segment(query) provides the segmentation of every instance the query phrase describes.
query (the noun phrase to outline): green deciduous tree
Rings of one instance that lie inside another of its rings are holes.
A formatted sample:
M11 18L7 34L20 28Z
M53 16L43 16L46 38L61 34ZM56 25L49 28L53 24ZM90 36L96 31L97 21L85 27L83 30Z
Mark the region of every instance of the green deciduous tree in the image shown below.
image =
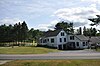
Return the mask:
M91 27L92 28L88 28L84 27L83 30L83 35L88 36L92 37L90 36L96 36L97 32L97 30L96 29Z
M55 29L58 30L59 29L63 29L68 32L74 33L73 24L74 23L68 23L64 21L63 21L61 22L60 22L55 25Z

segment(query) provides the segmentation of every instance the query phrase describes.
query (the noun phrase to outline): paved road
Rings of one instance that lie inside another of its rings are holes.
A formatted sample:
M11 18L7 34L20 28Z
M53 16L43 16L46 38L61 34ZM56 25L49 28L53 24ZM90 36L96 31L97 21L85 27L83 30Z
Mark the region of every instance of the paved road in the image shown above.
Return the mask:
M27 59L27 60L31 59L29 60L34 59L100 59L100 52L98 52L91 50L77 50L73 51L62 51L53 53L43 54L35 54L21 55L14 55L4 54L0 54L0 60L22 60Z

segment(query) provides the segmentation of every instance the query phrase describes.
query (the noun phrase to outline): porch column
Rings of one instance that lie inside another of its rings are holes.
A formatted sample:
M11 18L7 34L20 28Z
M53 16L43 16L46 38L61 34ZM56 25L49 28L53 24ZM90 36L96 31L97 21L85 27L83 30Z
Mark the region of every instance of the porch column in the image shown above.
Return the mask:
M62 47L62 51L63 49L63 44L61 45Z
M57 44L57 49L59 49L58 45Z

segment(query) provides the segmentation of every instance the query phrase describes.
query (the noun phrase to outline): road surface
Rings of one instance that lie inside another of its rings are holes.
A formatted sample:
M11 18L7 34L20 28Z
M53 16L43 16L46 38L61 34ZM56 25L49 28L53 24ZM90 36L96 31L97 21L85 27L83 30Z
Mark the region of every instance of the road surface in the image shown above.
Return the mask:
M26 60L39 59L43 60L44 59L100 59L100 52L98 52L91 50L76 50L72 51L63 51L51 53L43 54L32 54L22 55L18 55L4 54L0 54L0 60Z

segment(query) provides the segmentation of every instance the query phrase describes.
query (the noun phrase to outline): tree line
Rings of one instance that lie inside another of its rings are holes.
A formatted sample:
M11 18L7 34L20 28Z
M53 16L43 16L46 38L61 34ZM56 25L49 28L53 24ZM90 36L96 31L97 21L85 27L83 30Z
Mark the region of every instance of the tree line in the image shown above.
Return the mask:
M37 29L38 30L34 30L34 28L32 28L29 30L27 25L25 21L22 22L24 23L20 23L20 22L13 25L8 25L10 26L5 25L5 24L0 26L0 42L23 42L27 40L28 41L36 40L41 36L42 36L44 32ZM73 23L68 23L64 21L60 22L55 25L55 30L62 29L63 29L67 32L74 33ZM88 36L96 36L97 32L98 31L94 28L88 28L84 27L83 30L83 35ZM82 30L80 27L77 31L77 34L82 34Z
M95 28L90 27L92 28L86 28L84 25L83 31L81 27L79 27L79 30L78 28L76 32L73 30L76 30L72 27L75 25L71 22L69 23L65 21L62 21L60 22L55 25L55 26L56 31L58 29L63 29L68 33L73 33L78 35L82 35L82 34L86 36L100 36L100 30L98 34L97 32L98 30Z
M20 23L20 22L13 25L11 25L11 24L7 26L8 25L3 24L5 25L0 25L0 43L11 42L17 42L15 43L22 42L26 42L27 41L32 42L33 40L37 41L39 38L40 37L43 35L44 31L41 31L37 29L38 30L34 30L34 28L28 29L28 27L25 21L22 22L24 23ZM56 30L63 29L67 32L70 33L74 33L74 29L73 26L74 26L72 22L69 23L65 21L60 21L62 22L58 22L55 26L54 29ZM80 27L77 31L77 34L83 34L83 35L88 36L94 36L99 35L100 37L100 29L98 34L97 31L95 28L88 28L84 27L83 29L83 33L82 33L82 29ZM100 23L100 16L98 15L97 14L97 18L95 18L87 19L93 22L94 23L90 24L91 26L96 25Z
M31 42L42 34L42 32L38 30L35 30L32 28L29 30L27 25L25 21L22 22L24 23L20 23L20 22L13 25L9 24L11 25L8 25L8 26L4 24L5 25L0 25L0 43L5 43L9 42L7 43L12 42L16 42L17 45L19 42L25 42L27 41Z
M83 31L83 35L88 36L96 36L97 35L97 31L96 28L91 28L93 27L89 28L86 28L84 25Z

